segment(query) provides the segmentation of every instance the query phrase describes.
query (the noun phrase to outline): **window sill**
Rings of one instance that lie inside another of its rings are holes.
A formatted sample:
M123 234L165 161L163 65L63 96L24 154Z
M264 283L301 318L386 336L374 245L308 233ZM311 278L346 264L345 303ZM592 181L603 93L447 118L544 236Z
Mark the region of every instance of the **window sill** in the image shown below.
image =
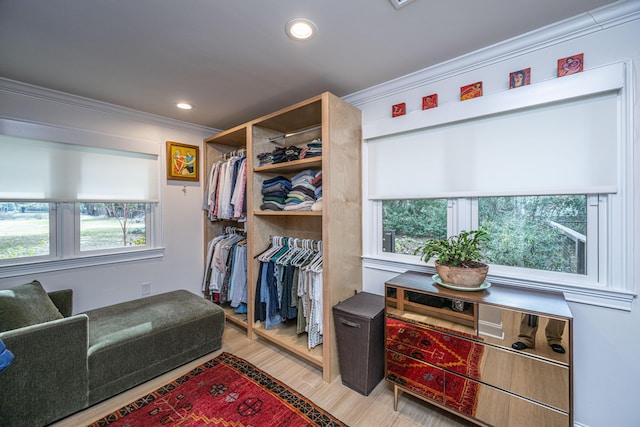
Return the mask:
M569 302L627 311L631 311L633 301L637 294L628 291L553 283L510 278L490 274L487 278L489 282L493 281L516 287L561 292ZM363 256L363 267L391 272L403 273L410 270L434 274L436 269L421 262L415 262L415 257L398 255L384 256L377 257L369 256Z
M164 248L152 248L125 252L85 256L67 259L59 259L35 262L28 262L0 267L0 279L19 276L37 274L54 271L66 270L84 267L112 264L126 262L160 258L164 256Z

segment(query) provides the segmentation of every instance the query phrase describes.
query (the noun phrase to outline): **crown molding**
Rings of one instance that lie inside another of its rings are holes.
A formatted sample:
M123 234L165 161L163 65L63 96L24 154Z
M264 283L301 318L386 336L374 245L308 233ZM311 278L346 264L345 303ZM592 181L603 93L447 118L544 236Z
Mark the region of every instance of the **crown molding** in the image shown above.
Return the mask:
M4 92L17 94L54 102L65 104L78 108L96 111L102 114L107 114L154 125L187 131L197 131L212 134L220 132L219 129L212 128L182 121L129 108L59 91L0 77L0 93Z
M358 106L440 81L455 76L479 69L573 39L632 21L640 19L640 1L629 0L615 3L611 5L602 7L498 43L493 45L386 82L343 97L342 99L354 105Z

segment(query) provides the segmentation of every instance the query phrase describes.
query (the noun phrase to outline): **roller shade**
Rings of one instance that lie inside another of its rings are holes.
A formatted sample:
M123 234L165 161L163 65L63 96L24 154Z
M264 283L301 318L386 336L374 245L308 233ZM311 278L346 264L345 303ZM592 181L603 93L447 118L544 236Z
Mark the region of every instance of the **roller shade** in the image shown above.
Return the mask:
M368 140L368 190L370 199L432 198L527 195L617 193L618 121L618 91L604 93L487 116Z
M5 135L0 135L0 156L3 160L3 165L0 169L0 200L23 201L103 201L158 202L158 155L92 147L73 144L59 143Z

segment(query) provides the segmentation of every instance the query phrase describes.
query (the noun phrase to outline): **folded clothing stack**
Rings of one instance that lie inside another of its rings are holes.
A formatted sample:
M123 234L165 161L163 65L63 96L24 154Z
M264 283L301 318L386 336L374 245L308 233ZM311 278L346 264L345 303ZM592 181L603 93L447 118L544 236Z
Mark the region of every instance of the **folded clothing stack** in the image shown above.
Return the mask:
M263 181L261 192L263 196L263 202L260 208L261 210L278 211L284 210L289 192L292 190L292 184L290 180L283 176L279 176Z
M322 171L318 171L315 175L312 181L312 185L315 186L314 194L316 199L315 203L311 207L311 211L322 211Z
M322 144L321 139L317 138L307 144L307 147L303 149L300 154L300 158L307 158L314 157L322 155Z
M256 155L259 161L259 166L264 166L272 164L276 164L307 158L321 156L322 154L322 144L320 138L316 138L307 144L305 148L301 148L293 145L285 147L279 147L270 152L261 153Z
M294 176L291 180L292 189L287 195L284 211L305 211L310 210L316 201L315 192L316 188L312 183L317 173L312 170L304 170Z
M273 164L273 156L272 152L264 152L266 153L261 153L257 155L259 162L259 166L264 166L268 165Z

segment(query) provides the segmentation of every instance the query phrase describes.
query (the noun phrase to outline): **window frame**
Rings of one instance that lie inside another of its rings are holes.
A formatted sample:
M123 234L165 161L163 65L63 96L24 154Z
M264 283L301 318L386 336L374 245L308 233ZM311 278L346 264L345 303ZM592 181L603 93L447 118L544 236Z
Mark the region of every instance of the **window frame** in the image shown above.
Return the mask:
M493 276L517 278L521 280L531 280L548 283L567 283L578 284L598 288L606 287L601 278L606 276L599 273L606 270L606 266L601 265L600 260L604 261L604 257L599 257L599 253L606 249L607 229L599 226L600 222L599 217L601 211L606 212L607 206L607 197L598 195L587 195L587 225L588 229L587 250L587 273L583 274L559 272L495 264L490 264ZM456 198L447 200L447 236L455 235L465 230L477 229L479 225L479 198ZM380 237L376 239L376 245L374 251L377 257L384 253L386 259L404 262L416 260L420 264L426 264L416 255L401 254L383 251L382 242L382 201L374 201L380 205L380 220L376 232ZM431 259L426 265L431 268L435 266Z
M607 273L612 270L621 269L625 262L625 256L615 257L612 252L620 253L613 248L624 246L617 240L628 240L622 235L617 239L611 236L612 228L608 223L608 217L617 217L611 213L612 206L609 195L587 195L588 234L587 253L588 270L586 275L570 273L555 272L490 264L488 280L519 287L563 292L568 300L629 311L634 294L622 287L616 285L616 277ZM435 273L433 262L425 263L416 255L399 254L383 251L382 200L370 200L365 203L365 223L363 267L399 272L412 270ZM478 198L456 198L447 200L447 235L453 235L465 230L478 228Z
M49 216L50 236L50 254L41 256L14 258L0 261L0 278L10 277L91 266L95 266L122 262L161 258L164 254L164 247L161 246L160 210L158 203L147 203L145 219L146 245L142 246L123 247L86 251L80 251L80 202L50 202Z
M125 246L102 249L85 250L81 250L81 202L76 202L74 208L74 256L77 257L125 252L131 252L141 250L152 247L153 240L152 231L154 204L152 203L145 203L145 245L138 245L129 247ZM110 201L108 202L90 202L93 203L113 203Z

